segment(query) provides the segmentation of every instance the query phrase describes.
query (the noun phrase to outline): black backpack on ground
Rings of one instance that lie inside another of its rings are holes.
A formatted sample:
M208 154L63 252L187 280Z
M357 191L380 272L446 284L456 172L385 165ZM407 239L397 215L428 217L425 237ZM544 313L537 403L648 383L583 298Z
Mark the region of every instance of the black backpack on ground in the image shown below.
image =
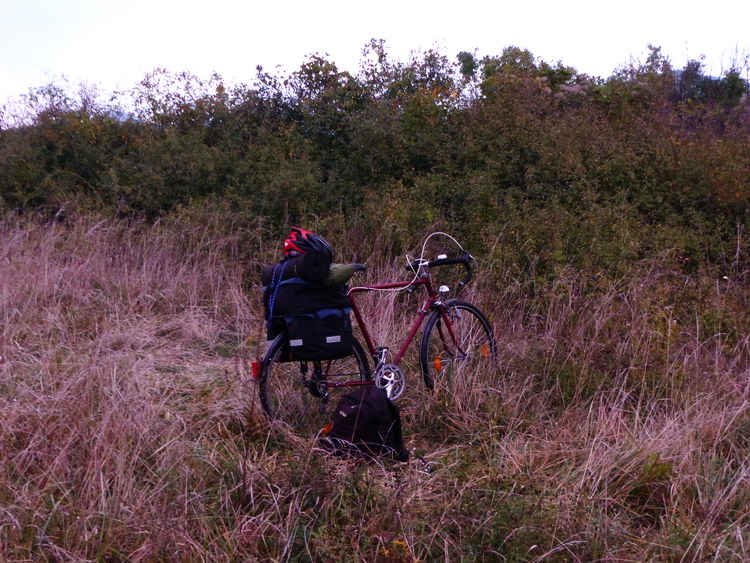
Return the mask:
M409 451L404 447L399 410L386 395L385 391L373 385L366 385L342 396L333 413L332 424L323 434L320 441L322 446L333 454L342 457L366 457L371 458L384 457L404 462L409 459Z

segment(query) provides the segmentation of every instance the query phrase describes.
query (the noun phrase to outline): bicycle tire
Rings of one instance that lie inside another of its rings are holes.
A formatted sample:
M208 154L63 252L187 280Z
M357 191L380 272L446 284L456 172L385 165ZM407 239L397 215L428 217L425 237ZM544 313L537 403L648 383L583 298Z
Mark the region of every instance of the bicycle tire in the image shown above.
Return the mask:
M428 318L422 337L420 348L420 365L424 382L430 390L434 389L437 379L445 380L448 385L463 381L493 366L496 358L496 346L492 328L485 314L477 307L467 302L456 300L445 301L444 308L435 309ZM450 324L456 343L446 328L446 317ZM461 351L457 351L457 342Z
M360 343L354 338L351 355L341 359L317 361L288 361L289 348L286 333L281 333L272 341L262 361L259 385L259 397L262 410L270 421L284 424L296 433L320 430L328 421L330 416L319 411L325 402L304 384L304 378L310 379L317 364L326 375L324 379L335 381L369 381L371 377L370 366L368 357ZM328 410L332 409L337 403L340 396L350 389L349 387L328 387ZM303 376L303 366L307 366L307 376Z

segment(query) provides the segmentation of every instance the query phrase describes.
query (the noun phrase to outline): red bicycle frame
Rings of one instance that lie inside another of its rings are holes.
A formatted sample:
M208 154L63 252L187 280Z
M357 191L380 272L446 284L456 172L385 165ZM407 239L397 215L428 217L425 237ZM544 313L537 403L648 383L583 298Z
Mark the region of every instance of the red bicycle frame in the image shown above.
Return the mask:
M351 288L348 293L352 307L352 311L359 326L367 348L372 358L377 362L376 355L377 350L365 323L360 309L354 297L355 294L373 291L399 289L416 286L425 286L428 295L422 306L418 311L418 315L401 347L393 359L393 364L399 364L425 319L439 299L439 295L435 292L429 277L421 277L412 281L396 282L366 286L359 286ZM326 385L330 387L344 387L370 385L375 382L370 381L345 381L341 382L331 381L326 381ZM449 335L453 338L452 330L448 327Z
M415 280L406 282L398 282L356 287L351 288L348 293L352 306L352 310L362 333L363 338L370 353L374 357L376 353L376 348L365 323L358 305L353 296L358 293L383 290L400 289L412 286L425 286L428 296L419 310L418 315L400 348L393 359L393 364L399 364L422 324L434 305L439 301L439 297L434 290L429 277L422 277Z

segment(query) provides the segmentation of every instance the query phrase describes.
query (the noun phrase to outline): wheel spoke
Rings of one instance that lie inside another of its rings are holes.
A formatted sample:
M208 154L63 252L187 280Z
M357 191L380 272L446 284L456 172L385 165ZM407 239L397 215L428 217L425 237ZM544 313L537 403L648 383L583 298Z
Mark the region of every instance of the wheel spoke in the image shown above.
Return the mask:
M318 391L317 381L365 381L370 378L369 365L366 356L358 342L354 347L354 354L345 358L320 362L298 362L282 361L284 349L283 342L274 341L271 345L264 361L259 387L262 408L268 417L275 422L286 424L293 432L302 434L319 431L328 421L330 416L327 411L333 408L341 395L347 391L347 387L323 387L328 394L327 404Z
M490 325L485 316L475 306L459 301L447 303L447 309L443 315L437 312L428 320L422 342L421 355L421 362L425 383L431 388L437 380L445 380L449 382L475 377L491 366L494 359L494 339Z

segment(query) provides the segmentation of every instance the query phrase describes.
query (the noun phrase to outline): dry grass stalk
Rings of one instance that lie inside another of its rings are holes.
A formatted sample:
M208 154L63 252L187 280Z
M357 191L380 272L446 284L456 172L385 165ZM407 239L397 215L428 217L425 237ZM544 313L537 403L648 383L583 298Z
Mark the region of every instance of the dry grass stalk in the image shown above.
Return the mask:
M716 284L676 274L663 259L645 263L621 280L590 279L570 269L535 297L495 266L482 265L502 282L503 292L481 280L466 296L491 314L497 335L499 366L458 388L442 388L434 396L424 392L413 355L406 364L409 387L401 403L408 446L430 459L436 472L426 475L418 462L397 466L331 460L315 447L315 436L293 436L268 427L258 411L251 381L236 365L237 351L257 348L261 314L256 272L277 250L261 241L243 254L246 234L209 222L181 220L150 227L84 217L64 224L40 224L7 219L0 224L0 303L3 325L0 341L0 454L0 548L5 559L120 560L357 559L387 561L445 560L748 559L750 424L749 350L740 283ZM399 294L372 294L365 303L378 342L400 342L417 299ZM400 259L387 256L371 263L365 282L401 275Z

